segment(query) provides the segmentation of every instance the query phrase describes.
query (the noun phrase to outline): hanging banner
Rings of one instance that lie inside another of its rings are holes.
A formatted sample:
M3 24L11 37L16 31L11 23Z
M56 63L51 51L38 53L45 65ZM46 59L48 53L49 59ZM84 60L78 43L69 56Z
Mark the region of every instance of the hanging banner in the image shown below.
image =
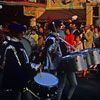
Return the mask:
M83 5L86 5L86 0L50 0L52 1L48 0L48 4L47 8L52 8L50 9L54 8L52 9L57 8L74 8L77 9L75 8L79 9L82 8L80 9L84 8Z
M32 16L36 17L37 11L35 7L28 7L24 6L23 10L24 8L24 15L27 16Z

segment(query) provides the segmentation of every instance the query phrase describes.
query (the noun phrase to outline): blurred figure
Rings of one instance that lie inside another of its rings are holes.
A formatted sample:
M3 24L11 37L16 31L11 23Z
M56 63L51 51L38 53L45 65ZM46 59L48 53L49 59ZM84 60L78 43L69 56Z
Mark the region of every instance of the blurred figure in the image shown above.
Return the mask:
M100 48L100 32L98 31L98 27L95 27L94 30L94 36L93 34L94 38L94 44L96 48Z
M78 35L80 35L80 31L78 30L76 25L74 23L72 26L72 32L75 37Z
M65 25L62 25L60 29L59 34L60 37L65 40Z
M71 28L66 28L65 34L66 33L65 37L65 41L72 45L73 45L74 41L74 37L75 38L73 34L72 35L72 31ZM66 44L69 48L70 48L70 45Z
M36 42L38 45L38 37L39 39L37 32L36 34L36 29L32 28L31 30L31 34L30 37L32 37Z
M80 39L80 36L77 35L75 38L74 44L75 48L79 50L83 49L83 45Z
M90 29L90 25L86 24L88 25L85 25L85 31L83 33L83 38L82 36L83 40L83 43L84 49L91 48L92 48L93 44L93 33ZM88 68L87 67L84 71L83 76L85 77L87 73ZM92 64L90 67L91 69Z
M79 30L80 25L78 20L78 16L77 15L73 15L75 16L72 16L72 24L76 24L75 25Z
M87 24L85 27L85 31L87 32L83 32L84 43L84 47L85 49L88 48L92 48L93 40L93 33L90 29L90 25Z
M38 33L38 45L40 49L41 49L44 43L44 32L42 27L40 27Z
M94 25L90 25L90 28L93 33L94 31Z

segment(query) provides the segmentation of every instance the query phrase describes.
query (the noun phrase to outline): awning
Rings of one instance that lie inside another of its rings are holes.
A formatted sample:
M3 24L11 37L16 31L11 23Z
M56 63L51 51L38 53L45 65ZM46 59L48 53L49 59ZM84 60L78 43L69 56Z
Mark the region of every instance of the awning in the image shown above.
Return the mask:
M66 21L70 18L75 15L77 15L80 22L85 22L86 20L86 10L84 9L64 9L60 10L56 9L58 10L47 10L36 20L39 22L46 22L51 19L56 20Z

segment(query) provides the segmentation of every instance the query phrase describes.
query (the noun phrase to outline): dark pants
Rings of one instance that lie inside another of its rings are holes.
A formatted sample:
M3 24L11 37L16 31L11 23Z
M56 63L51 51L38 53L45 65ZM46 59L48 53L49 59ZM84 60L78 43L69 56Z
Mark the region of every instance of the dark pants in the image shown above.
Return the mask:
M77 85L77 82L75 72L66 72L68 73L63 73L58 76L59 78L58 92L57 96L57 100L61 100L62 93L64 89L65 88L67 83L68 83L68 90L66 91L64 91L65 96L66 94L66 99L71 99L72 96L74 92Z

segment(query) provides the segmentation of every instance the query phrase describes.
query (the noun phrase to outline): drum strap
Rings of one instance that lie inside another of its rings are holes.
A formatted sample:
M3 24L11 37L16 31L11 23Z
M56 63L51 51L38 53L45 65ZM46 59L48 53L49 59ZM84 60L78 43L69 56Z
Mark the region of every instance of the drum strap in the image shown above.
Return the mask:
M14 46L10 45L6 48L4 55L3 65L2 63L3 67L5 64L6 56L7 50L11 49L12 50L13 50L15 56L18 62L19 66L21 66L21 63L17 54L17 52Z
M25 50L24 49L20 49L23 53L24 51L25 60L26 58L26 63L29 64L29 59L27 54Z

